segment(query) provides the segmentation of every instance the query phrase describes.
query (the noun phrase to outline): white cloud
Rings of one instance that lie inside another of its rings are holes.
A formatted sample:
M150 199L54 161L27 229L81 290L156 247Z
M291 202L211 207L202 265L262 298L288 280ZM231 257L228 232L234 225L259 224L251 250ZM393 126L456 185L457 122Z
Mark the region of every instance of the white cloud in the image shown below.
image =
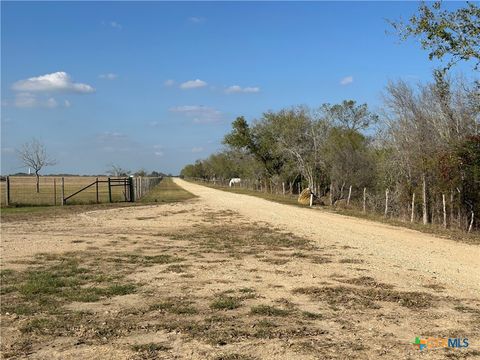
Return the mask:
M193 147L191 150L192 153L199 153L203 151L205 149L202 147Z
M52 97L45 99L39 99L36 95L26 92L16 93L13 103L13 106L20 108L26 108L43 107L52 109L58 107L58 102Z
M217 122L222 120L222 113L218 110L210 107L194 105L187 105L185 106L180 106L168 109L170 110L168 111L182 114L190 118L193 118L193 122L198 123L210 123Z
M64 100L64 105L67 109L68 108L71 106L71 102L68 100Z
M54 108L58 106L58 105L57 101L53 98L50 98L46 101L45 106L49 108Z
M38 106L38 102L36 97L33 95L29 93L19 93L15 95L14 106L20 108L29 108Z
M99 78L109 80L113 80L118 78L118 75L113 73L107 73L105 74L101 74L100 73Z
M167 79L169 80L164 81L164 86L169 87L173 86L175 83L175 81L171 79Z
M207 86L207 84L206 82L199 79L195 79L197 80L190 80L183 83L180 86L181 89L190 89L199 88Z
M198 24L203 23L206 21L206 18L203 17L193 16L191 17L189 17L188 20L190 23Z
M109 24L112 28L115 28L120 30L121 28L122 30L122 25L119 23L115 21L110 21Z
M99 143L109 143L124 142L127 138L128 137L124 134L119 132L113 131L106 131L96 136Z
M15 149L10 147L5 147L0 150L4 153L14 153L15 151Z
M260 89L259 87L248 87L242 88L241 86L237 85L232 85L225 90L226 93L257 93L261 90Z
M340 84L343 85L347 85L353 83L354 79L353 80L353 76L348 76L341 79Z
M74 83L66 72L54 72L56 73L47 74L36 77L32 77L24 80L20 80L14 83L12 87L13 90L21 92L54 92L87 93L91 93L95 91L93 87L87 84L79 83Z
M164 152L160 151L156 151L155 150L154 155L160 157L164 156Z

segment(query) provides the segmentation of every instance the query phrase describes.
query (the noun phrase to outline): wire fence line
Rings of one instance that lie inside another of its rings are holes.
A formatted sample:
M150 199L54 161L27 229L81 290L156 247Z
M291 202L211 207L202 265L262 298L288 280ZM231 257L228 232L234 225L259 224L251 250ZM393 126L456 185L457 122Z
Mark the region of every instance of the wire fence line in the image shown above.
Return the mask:
M368 214L373 214L406 222L415 223L421 222L422 204L420 196L413 194L408 207L402 206L405 201L398 189L357 187L344 184L342 186L322 188L318 186L311 190L315 195L314 205L331 206L338 209L349 209ZM243 179L238 183L229 184L231 179L214 179L186 177L186 180L227 188L237 188L274 195L297 201L300 195L308 186L300 181L288 183L267 181L266 179ZM461 214L460 210L459 197L449 193L448 197L443 194L431 194L433 200L430 205L432 209L431 218L431 223L446 228L458 228L470 232L474 223L474 213ZM478 225L472 228L477 231Z
M7 176L0 179L1 206L53 205L74 204L88 204L114 202L137 201L147 194L151 189L160 183L163 177L143 177L69 176L64 177L50 176L41 176L39 179L39 190L37 193L36 180L36 176Z

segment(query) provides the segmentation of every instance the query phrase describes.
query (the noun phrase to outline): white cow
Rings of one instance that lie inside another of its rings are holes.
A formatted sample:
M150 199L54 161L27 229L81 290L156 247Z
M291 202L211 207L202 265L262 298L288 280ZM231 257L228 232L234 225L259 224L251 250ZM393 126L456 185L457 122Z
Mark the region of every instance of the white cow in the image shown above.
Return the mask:
M229 187L235 186L233 185L235 184L239 184L241 183L241 179L239 178L232 178L229 183Z

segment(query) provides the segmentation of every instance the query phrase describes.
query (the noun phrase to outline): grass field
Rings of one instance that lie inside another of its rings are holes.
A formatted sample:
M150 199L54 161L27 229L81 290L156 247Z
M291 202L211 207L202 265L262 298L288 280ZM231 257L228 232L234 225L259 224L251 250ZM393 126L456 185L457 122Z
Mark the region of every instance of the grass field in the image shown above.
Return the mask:
M178 201L187 200L195 197L194 195L183 189L174 183L171 178L166 177L162 180L159 185L154 188L144 196L141 200L142 203L154 203L158 202L163 203L169 203Z
M139 204L171 203L190 199L196 197L175 184L171 178L164 178L161 182L142 198L140 202L132 203L118 202L120 203L112 203L90 204L72 203L76 206L52 206L48 205L24 206L18 206L2 207L0 212L2 221L26 221L34 219L62 217L70 214L81 213L87 211L105 209L119 207L124 207L135 206Z
M10 176L10 201L12 205L53 205L55 204L60 205L62 200L61 185L61 177L44 176L40 177L40 192L36 193L36 182L34 176ZM73 176L69 177L64 177L65 185L65 197L94 182L97 178L90 176ZM96 202L96 188L93 186L68 200L68 204L88 204ZM99 183L99 201L102 203L109 201L108 194L108 187L107 183ZM115 202L124 200L124 188L120 186L112 187L112 200ZM2 180L0 190L1 206L6 206L6 182ZM107 177L99 177L98 180L107 180Z

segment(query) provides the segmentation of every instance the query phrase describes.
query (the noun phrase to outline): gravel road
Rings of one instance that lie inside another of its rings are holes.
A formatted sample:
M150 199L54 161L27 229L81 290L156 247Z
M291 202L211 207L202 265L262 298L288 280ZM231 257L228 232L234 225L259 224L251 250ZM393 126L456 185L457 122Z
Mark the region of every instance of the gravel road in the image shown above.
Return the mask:
M179 179L174 179L177 184L199 197L199 206L203 205L218 209L227 209L235 211L252 220L266 222L272 225L308 238L325 246L344 246L345 258L360 257L367 259L369 269L377 278L396 283L406 288L415 287L422 283L429 282L441 283L451 295L480 297L480 247L437 237L412 230L326 212L320 210L304 209L272 202L257 197L226 192L195 184Z

